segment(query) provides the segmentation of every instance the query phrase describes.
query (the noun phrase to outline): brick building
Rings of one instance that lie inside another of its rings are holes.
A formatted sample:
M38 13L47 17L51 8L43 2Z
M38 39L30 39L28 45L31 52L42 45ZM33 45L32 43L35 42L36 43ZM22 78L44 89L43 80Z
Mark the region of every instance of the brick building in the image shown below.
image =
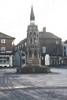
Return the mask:
M1 32L0 33L0 67L6 67L13 66L13 42L15 38L7 35Z

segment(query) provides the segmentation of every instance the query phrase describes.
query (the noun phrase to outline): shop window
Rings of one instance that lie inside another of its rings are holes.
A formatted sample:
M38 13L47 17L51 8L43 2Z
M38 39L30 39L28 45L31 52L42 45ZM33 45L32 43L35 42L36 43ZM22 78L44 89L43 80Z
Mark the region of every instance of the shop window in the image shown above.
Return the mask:
M1 52L4 52L5 51L5 47L1 47Z

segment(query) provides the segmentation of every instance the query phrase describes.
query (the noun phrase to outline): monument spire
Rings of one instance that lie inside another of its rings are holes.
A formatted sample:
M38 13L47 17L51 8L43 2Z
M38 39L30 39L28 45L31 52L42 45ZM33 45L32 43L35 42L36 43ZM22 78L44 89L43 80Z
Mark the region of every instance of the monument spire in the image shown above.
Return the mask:
M31 12L30 17L30 21L35 21L34 11L33 10L33 6L31 6Z

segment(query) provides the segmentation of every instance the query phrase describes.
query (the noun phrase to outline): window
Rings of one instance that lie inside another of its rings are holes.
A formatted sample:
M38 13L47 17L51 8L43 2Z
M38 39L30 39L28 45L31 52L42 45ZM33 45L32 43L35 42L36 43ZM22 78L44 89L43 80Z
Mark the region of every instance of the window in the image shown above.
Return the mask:
M42 47L42 53L46 53L46 47Z
M4 52L5 51L5 47L1 47L1 52Z
M0 65L2 62L2 60L0 60Z
M1 43L5 43L6 42L5 39L1 39Z
M66 50L66 47L64 45L64 50Z
M66 56L66 52L64 50L64 56Z

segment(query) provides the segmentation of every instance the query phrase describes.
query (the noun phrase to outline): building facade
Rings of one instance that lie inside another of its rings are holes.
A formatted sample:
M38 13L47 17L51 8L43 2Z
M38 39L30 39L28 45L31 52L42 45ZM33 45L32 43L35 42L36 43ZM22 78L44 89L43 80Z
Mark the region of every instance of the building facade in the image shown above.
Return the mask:
M62 60L63 64L66 64L67 66L67 40L63 42L63 62Z
M41 32L39 32L39 36L40 46L41 56L41 60L42 64L45 64L44 60L45 58L45 54L49 54L50 58L50 64L60 64L61 63L60 58L62 58L63 53L62 55L63 50L62 43L62 42L61 38L57 37L57 36L50 32L47 32L45 27L44 29L43 27L43 31Z
M7 35L5 34L0 32L0 67L8 67L13 66L13 42L15 38Z

